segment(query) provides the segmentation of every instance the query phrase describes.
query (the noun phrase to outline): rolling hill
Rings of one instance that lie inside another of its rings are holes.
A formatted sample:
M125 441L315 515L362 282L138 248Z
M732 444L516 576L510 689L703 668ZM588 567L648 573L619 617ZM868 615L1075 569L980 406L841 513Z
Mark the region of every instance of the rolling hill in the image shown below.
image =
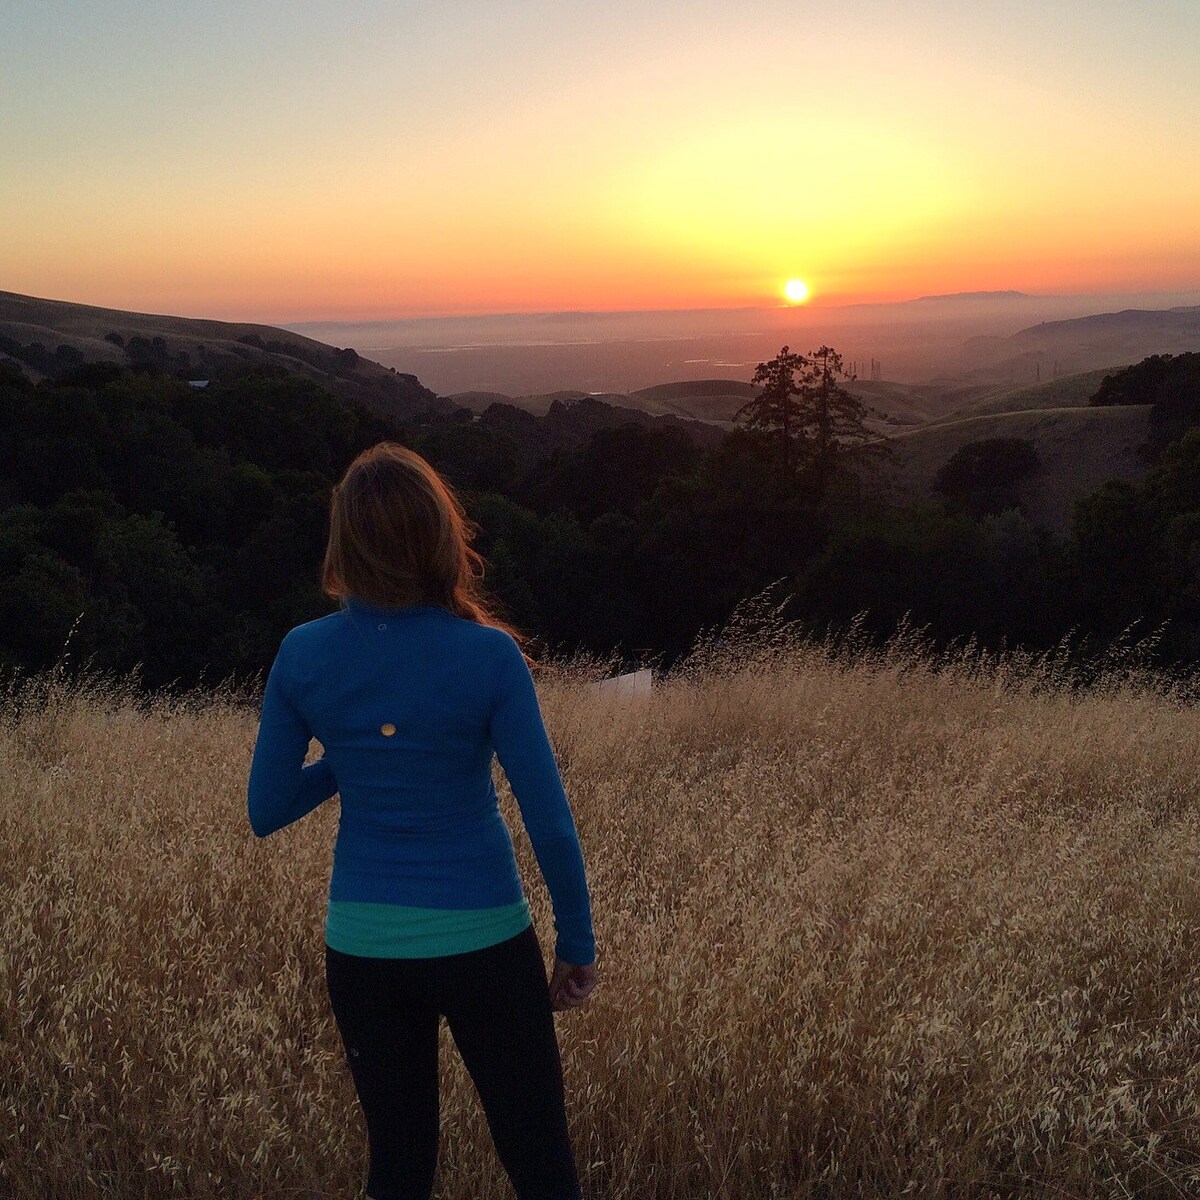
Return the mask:
M1014 386L1006 384L983 389L977 399L966 401L940 420L955 420L967 417L1056 408L1086 407L1106 376L1121 368L1109 367L1075 374L1035 384Z
M657 385L627 393L594 393L572 390L517 396L488 391L454 393L447 398L480 414L492 403L508 404L540 416L547 414L555 403L570 404L586 399L637 410L652 416L672 416L729 426L736 411L749 399L757 394L757 388L746 382L722 379L709 379Z
M651 386L629 393L628 401L651 412L672 413L727 425L732 424L734 415L746 402L758 395L758 389L747 382L725 379L704 379Z
M127 365L143 362L198 379L244 364L272 364L317 380L338 396L403 420L431 412L451 412L454 406L421 385L415 376L403 374L360 356L353 349L342 349L272 326L129 312L0 292L0 356L9 355L35 380L45 373L49 362L110 362Z
M892 460L879 469L880 479L891 499L902 504L930 496L937 472L963 445L992 438L1023 438L1032 442L1042 463L1039 470L1018 489L1022 503L1030 519L1061 535L1068 531L1074 502L1110 479L1139 480L1150 468L1137 450L1147 439L1150 405L1095 408L1085 406L1032 408L1020 411L982 414L937 422L891 438Z

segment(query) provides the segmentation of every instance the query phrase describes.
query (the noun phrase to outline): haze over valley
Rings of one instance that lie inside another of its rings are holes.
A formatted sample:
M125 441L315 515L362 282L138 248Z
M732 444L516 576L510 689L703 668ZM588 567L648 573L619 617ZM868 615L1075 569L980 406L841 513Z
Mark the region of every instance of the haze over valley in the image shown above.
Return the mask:
M697 379L749 380L757 364L771 357L783 343L806 350L823 343L836 347L862 380L871 380L873 359L880 379L908 383L940 381L1028 383L1134 361L1149 353L1178 352L1195 346L1200 323L1200 289L1165 293L1035 296L1016 292L976 293L920 298L901 303L642 312L583 312L442 317L368 322L309 321L286 327L325 342L352 346L363 356L414 375L440 395L472 392L531 397L567 390L597 393L629 393L657 385ZM1093 324L1057 327L1054 323L1107 314Z

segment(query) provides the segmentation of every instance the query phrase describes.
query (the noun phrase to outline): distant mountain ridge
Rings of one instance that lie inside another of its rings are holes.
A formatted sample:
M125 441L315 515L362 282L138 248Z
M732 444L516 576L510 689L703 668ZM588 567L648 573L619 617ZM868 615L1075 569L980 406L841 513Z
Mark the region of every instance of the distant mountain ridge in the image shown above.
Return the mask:
M1079 373L1136 362L1155 354L1175 354L1200 350L1200 306L1179 306L1167 309L1127 309L1064 320L1046 321L1023 329L1007 337L980 336L968 339L960 348L958 365L950 372L966 379L999 379L1007 376L1026 379L1038 365L1046 375Z
M201 380L239 363L273 364L317 380L337 396L400 419L452 411L453 406L422 385L414 375L402 373L360 356L353 349L341 349L274 326L129 312L0 291L0 355L14 358L24 371L38 377L57 364L59 368L80 362L111 362L121 365L151 364Z
M938 301L955 301L1019 299L1024 300L1032 298L1029 294L1015 290L997 290L995 291L974 291L926 295L914 298L910 303L918 303Z

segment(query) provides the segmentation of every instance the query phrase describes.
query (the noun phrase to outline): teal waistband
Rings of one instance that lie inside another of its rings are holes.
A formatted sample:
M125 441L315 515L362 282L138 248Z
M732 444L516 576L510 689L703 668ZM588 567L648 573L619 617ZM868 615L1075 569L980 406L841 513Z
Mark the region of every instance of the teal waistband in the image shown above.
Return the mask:
M336 951L364 957L393 958L438 957L481 949L517 935L532 923L527 901L524 897L514 904L480 909L435 909L378 903L330 900L328 908L325 931L325 942Z

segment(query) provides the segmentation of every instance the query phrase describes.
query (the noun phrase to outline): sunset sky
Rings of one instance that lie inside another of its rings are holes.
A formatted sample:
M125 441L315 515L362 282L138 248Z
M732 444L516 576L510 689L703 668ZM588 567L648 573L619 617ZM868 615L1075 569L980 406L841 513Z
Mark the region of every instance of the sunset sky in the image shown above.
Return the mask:
M270 321L483 312L729 307L780 303L786 279L807 280L816 304L841 304L955 291L1014 288L1035 293L1176 290L1200 287L1200 9L1198 0L975 0L845 0L841 3L523 0L344 0L159 0L8 0L0 57L0 289L143 311Z

